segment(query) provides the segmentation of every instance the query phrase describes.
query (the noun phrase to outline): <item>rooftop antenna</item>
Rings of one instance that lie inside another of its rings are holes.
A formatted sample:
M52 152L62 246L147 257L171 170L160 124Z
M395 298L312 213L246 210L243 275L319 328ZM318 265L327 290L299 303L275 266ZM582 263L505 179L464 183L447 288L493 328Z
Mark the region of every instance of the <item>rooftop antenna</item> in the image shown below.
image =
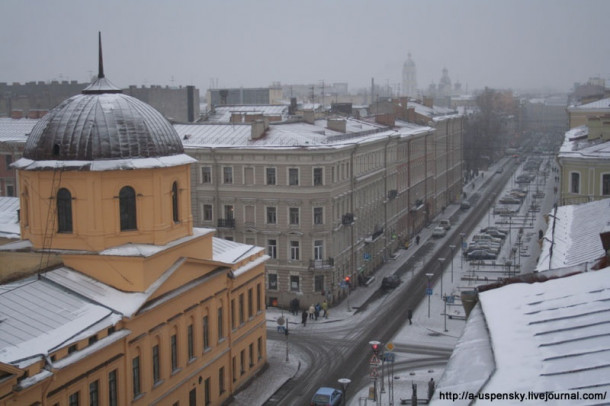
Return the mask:
M103 67L102 45L101 35L101 31L98 32L99 44L99 61L98 74L98 78L103 78L105 77Z

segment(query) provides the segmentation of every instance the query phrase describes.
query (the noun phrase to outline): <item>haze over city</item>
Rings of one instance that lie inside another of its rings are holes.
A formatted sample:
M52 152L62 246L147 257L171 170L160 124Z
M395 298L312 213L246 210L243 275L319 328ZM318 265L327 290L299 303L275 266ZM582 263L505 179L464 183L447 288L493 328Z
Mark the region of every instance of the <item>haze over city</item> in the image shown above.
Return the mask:
M5 40L0 45L0 82L19 82L61 80L89 81L97 69L97 32L102 31L106 75L116 86L143 85L194 85L202 89L210 87L263 87L279 81L283 84L311 84L348 82L350 90L370 86L371 77L381 85L397 86L401 81L402 66L409 52L417 67L417 82L420 90L438 82L443 68L447 68L451 79L469 90L484 88L543 89L553 91L568 91L575 82L584 82L591 77L610 78L610 42L610 26L606 20L610 12L610 2L605 0L571 1L566 0L434 1L325 1L293 2L281 0L249 1L106 1L31 1L3 0L0 5L0 14L4 16L0 33Z

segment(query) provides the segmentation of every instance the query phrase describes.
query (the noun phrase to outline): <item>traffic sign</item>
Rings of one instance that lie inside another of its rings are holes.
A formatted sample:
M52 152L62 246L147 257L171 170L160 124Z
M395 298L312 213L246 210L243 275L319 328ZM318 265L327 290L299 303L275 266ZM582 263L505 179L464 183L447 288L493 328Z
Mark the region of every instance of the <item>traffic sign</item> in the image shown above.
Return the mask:
M370 375L370 377L374 379L378 378L379 374L377 368L372 368L369 375Z
M426 288L426 295L431 296L433 293L433 289L431 288Z
M454 296L452 295L448 295L450 296L446 296L446 302L449 304L453 304L454 302Z
M370 363L371 366L379 366L382 364L380 359L379 358L375 353L371 358L369 363Z
M393 363L395 360L395 353L393 352L386 352L384 355L384 360L387 362Z
M390 342L385 345L387 346L385 346L388 351L392 351L394 348L394 346L392 342Z

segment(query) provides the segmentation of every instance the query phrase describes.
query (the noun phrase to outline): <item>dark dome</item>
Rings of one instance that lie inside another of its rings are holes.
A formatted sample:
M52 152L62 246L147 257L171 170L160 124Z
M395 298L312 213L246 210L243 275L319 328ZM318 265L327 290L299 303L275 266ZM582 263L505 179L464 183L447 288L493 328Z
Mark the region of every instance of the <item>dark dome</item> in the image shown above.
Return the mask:
M89 161L93 160L143 158L169 156L183 153L184 149L179 136L173 127L159 112L149 105L133 97L122 94L120 90L114 87L102 77L93 83L79 95L71 97L52 110L39 121L33 129L27 140L23 156L32 160L46 160Z

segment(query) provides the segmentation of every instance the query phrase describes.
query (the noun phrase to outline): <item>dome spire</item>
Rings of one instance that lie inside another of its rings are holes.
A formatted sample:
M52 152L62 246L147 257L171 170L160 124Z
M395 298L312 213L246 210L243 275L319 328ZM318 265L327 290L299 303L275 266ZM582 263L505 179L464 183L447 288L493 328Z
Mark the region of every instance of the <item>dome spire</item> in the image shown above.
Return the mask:
M122 93L122 90L113 85L109 80L105 78L103 66L102 44L101 39L101 32L98 32L98 77L88 86L81 92L84 94L92 94L115 93Z

